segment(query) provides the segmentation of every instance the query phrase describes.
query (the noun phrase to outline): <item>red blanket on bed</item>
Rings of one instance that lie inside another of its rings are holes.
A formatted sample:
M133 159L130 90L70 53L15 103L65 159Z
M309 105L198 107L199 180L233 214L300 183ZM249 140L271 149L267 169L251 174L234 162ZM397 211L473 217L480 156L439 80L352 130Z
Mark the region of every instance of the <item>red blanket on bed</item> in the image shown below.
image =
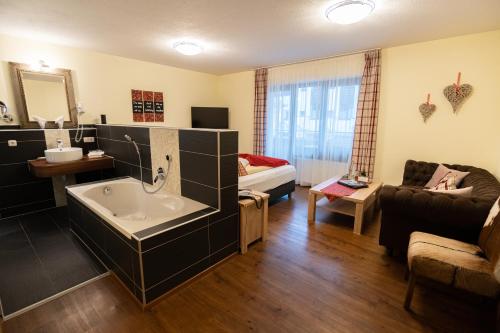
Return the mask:
M249 161L250 165L255 166L262 166L277 167L290 164L287 160L270 157L266 156L247 154L239 154L239 157L246 159Z

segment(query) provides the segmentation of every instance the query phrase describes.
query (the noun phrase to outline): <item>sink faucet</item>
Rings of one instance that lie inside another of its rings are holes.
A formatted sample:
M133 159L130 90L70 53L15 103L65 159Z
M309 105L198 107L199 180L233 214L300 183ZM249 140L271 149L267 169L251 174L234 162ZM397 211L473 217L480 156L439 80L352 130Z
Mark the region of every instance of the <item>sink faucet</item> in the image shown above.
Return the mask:
M63 140L59 138L57 140L56 138L57 147L58 149L62 149L63 147Z

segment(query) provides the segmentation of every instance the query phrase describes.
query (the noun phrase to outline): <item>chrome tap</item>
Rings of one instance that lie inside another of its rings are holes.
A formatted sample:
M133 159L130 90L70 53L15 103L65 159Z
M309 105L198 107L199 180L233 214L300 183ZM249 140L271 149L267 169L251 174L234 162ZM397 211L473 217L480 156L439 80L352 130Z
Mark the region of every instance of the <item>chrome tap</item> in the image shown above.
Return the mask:
M58 149L62 149L63 147L63 140L59 138L57 140L56 138L57 147Z
M154 183L155 183L159 180L160 180L164 181L166 177L166 176L162 167L159 167L157 171L157 175L154 179Z

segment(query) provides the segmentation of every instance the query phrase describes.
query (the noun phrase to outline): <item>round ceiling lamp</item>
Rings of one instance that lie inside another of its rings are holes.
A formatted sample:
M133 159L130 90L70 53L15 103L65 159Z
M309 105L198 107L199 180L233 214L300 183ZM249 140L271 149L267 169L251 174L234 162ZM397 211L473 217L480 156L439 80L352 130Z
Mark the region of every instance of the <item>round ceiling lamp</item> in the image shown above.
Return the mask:
M335 23L342 24L350 24L358 22L365 18L374 10L375 6L375 2L371 0L344 0L339 2L338 2L331 6L326 10L326 17L331 21Z
M184 55L192 56L195 55L200 54L203 50L203 48L199 45L193 42L182 41L174 43L173 48L178 52Z

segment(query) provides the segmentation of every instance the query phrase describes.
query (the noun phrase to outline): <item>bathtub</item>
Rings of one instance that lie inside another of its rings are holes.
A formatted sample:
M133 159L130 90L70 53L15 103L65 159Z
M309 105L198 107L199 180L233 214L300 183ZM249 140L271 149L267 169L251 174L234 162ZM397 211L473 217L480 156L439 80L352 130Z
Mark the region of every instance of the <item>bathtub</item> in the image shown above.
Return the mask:
M206 210L211 207L188 198L160 191L155 194L148 194L144 192L140 181L129 177L108 181L92 183L85 185L67 186L67 192L119 231L128 238L138 238L135 234L162 224L178 219L187 215ZM175 224L161 230L163 232L191 221L185 219L179 223ZM144 184L150 189L150 185Z

